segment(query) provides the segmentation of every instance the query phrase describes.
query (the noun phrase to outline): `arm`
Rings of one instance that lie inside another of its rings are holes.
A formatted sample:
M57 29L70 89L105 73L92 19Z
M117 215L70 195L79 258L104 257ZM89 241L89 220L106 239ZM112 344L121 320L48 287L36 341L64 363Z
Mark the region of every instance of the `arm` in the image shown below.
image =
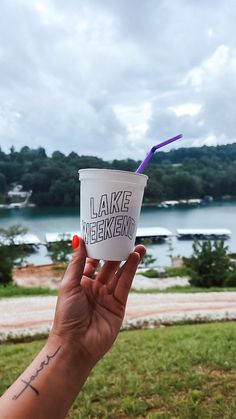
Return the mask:
M59 292L54 321L51 333L46 344L31 364L1 398L0 403L1 418L6 419L42 419L57 419L64 418L87 378L91 370L112 345L120 329L124 315L129 291L139 262L145 253L145 247L137 246L124 265L120 269L119 262L106 262L93 280L98 263L98 261L91 259L86 259L86 253L84 242L80 239L80 246L75 252L64 276Z

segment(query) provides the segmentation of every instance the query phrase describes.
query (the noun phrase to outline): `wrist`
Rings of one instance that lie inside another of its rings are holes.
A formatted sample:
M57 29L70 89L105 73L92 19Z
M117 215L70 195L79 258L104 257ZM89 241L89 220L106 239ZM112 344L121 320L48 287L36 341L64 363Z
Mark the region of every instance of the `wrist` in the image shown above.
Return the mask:
M54 335L50 335L46 343L44 348L47 354L52 354L58 350L57 363L57 369L58 375L62 374L63 376L67 377L68 383L73 390L79 391L82 386L86 380L90 372L94 365L84 349L79 345L72 341L68 341L60 336Z

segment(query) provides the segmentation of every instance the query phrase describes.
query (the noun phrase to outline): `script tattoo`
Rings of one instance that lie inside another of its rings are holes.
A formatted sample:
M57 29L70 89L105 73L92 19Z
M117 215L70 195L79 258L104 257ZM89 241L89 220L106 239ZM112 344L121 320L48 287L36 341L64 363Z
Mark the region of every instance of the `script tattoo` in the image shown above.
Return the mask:
M16 400L24 393L27 388L31 388L37 396L39 396L39 392L32 384L33 381L37 378L39 374L50 362L57 354L59 351L61 347L60 345L52 355L47 355L46 360L45 360L41 362L39 367L33 375L31 376L29 381L28 381L21 379L21 380L25 385L21 391L16 395L13 396L12 400Z

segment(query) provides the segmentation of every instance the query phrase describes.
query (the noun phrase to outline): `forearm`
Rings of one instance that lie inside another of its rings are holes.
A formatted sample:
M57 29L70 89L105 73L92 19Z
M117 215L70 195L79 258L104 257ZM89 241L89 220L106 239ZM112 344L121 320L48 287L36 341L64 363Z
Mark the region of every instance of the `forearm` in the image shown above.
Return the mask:
M63 344L62 340L53 339L48 341L44 347L31 364L7 391L0 400L0 410L2 419L37 419L57 419L64 418L69 409L87 378L91 369L90 365L83 355L82 351L75 351L71 344Z

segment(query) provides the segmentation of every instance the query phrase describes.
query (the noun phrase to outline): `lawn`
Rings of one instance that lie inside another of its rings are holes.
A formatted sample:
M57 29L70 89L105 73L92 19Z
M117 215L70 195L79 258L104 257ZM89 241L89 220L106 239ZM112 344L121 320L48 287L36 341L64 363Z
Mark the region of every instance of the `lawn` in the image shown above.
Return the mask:
M0 300L1 298L33 296L57 295L57 289L52 289L40 287L24 287L12 284L6 286L0 285ZM189 293L212 292L236 292L236 287L232 287L228 288L224 287L219 287L203 288L190 286L182 287L178 286L174 286L164 290L155 289L151 289L131 290L131 292L140 293L183 293Z
M19 286L15 284L10 284L6 286L0 285L0 298L19 297L25 296L50 295L57 295L57 290L47 288L37 287L25 287Z
M236 292L236 287L209 287L209 288L190 286L174 286L162 290L158 289L149 289L131 290L131 292L139 293L143 294L144 293L150 293L154 294L159 293L194 293L215 292Z
M235 323L229 322L186 326L179 326L139 331L121 332L113 348L96 367L89 378L83 390L75 402L69 414L68 419L97 418L162 418L199 419L236 418L236 342ZM43 345L44 341L35 341L30 343L18 344L6 344L0 345L0 393L4 391L30 361Z

